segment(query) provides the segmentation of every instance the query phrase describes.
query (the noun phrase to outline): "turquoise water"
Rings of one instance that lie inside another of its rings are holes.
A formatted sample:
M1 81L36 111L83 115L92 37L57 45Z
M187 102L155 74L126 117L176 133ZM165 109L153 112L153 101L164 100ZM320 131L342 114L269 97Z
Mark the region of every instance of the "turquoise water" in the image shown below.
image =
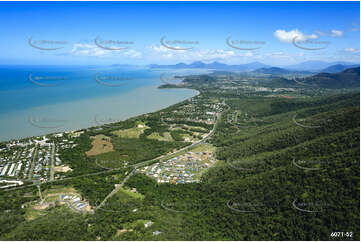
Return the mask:
M141 114L158 110L196 95L197 91L186 89L157 89L162 82L160 77L162 73L166 76L207 72L203 70L181 70L169 72L165 70L152 70L143 68L88 67L46 66L0 66L0 140L2 141L40 135L49 133L73 130L94 126L125 119Z

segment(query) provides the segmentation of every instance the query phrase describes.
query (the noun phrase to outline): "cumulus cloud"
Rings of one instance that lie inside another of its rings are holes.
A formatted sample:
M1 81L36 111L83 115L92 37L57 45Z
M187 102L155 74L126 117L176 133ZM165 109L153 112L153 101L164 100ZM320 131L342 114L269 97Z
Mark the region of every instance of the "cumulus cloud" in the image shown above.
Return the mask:
M328 34L324 32L320 31L316 31L316 33L320 36L327 36Z
M120 50L107 50L99 47L93 44L77 43L75 43L72 48L70 52L70 55L78 56L91 57L113 57L117 56L122 55L125 57L132 58L141 58L143 53L132 49Z
M154 44L148 47L148 48L156 52L162 53L171 52L171 50L170 49L165 47L166 46L160 45L161 46L155 45ZM177 53L184 53L184 50L177 50ZM174 50L173 51L174 53Z
M279 39L282 42L290 43L291 42L296 38L298 39L296 40L301 40L314 39L318 38L318 36L314 34L310 35L305 35L302 33L297 29L286 32L288 31L284 30L276 30L274 33L275 37Z
M355 48L345 48L344 51L354 53L360 53L360 50Z
M343 35L343 31L337 30L331 30L331 36L334 37L341 37Z
M174 50L167 48L163 46L152 45L148 47L149 55L156 58L178 61L218 61L216 60L223 61L228 61L233 58L240 57L252 57L253 55L252 51L242 52L230 50L218 49L197 49L197 48L186 50Z
M103 49L99 48L95 45L89 44L75 43L73 46L72 50L69 52L73 55L78 56L90 56L97 57L106 55L108 53Z
M132 58L141 58L143 55L143 53L132 49L129 50L124 52L124 56Z
M360 23L358 22L353 22L352 25L351 31L360 31Z
M329 32L316 31L316 33L320 36L326 36L335 37L339 37L343 36L343 31L339 30L332 30Z

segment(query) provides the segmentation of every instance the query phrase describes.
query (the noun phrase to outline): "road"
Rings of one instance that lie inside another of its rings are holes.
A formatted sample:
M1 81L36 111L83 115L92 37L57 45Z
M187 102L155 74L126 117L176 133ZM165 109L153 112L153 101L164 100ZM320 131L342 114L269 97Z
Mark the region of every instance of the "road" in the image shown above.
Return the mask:
M41 202L39 203L43 203L43 199L40 186L39 183L37 186L39 194L39 195Z
M34 153L33 151L32 159L28 175L28 180L31 181L32 175L34 170L35 162L36 157L37 159L38 151L38 145L36 144L34 148Z
M50 175L50 181L53 181L54 179L54 161L55 145L53 142L51 145L51 160Z
M301 124L296 121L296 118L297 114L295 114L292 119L295 124L301 127L306 128L319 128L322 126L310 126Z
M52 181L49 181L43 182L39 185L46 184L63 181L75 179L77 178L90 176L103 174L108 173L110 173L124 168L117 168L115 169L109 170L97 172L91 173L86 174L73 177L69 177ZM30 184L22 186L19 186L11 189L3 190L5 191L9 191L21 189L28 187L36 186L39 184L33 183L35 184Z
M297 81L297 79L295 78L293 78L293 82L294 81L298 84L305 86L311 87L315 87L315 86L308 84Z
M101 208L105 204L108 199L118 192L121 187L123 187L127 180L134 174L135 174L136 169L135 169L131 171L125 178L120 185L116 186L114 190L106 196L106 197L96 208L96 209Z

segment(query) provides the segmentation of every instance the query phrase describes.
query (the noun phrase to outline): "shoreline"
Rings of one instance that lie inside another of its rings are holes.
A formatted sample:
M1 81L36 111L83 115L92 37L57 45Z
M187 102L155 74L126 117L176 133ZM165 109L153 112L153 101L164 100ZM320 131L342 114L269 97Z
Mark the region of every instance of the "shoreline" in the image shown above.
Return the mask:
M5 143L11 143L17 141L21 141L25 139L30 139L50 135L79 132L80 131L92 128L99 128L105 125L111 125L119 122L123 122L128 120L152 113L159 112L162 110L178 104L185 101L200 95L200 91L190 88L186 87L178 88L158 88L161 86L158 86L157 89L173 89L171 90L180 89L186 89L191 90L197 92L193 96L169 105L160 109L158 109L154 111L147 112L136 115L131 116L123 120L119 120L114 122L105 123L100 125L93 125L86 127L77 128L64 131L56 132L50 132L45 134L29 136L18 138L13 138L6 140L0 140L0 144Z

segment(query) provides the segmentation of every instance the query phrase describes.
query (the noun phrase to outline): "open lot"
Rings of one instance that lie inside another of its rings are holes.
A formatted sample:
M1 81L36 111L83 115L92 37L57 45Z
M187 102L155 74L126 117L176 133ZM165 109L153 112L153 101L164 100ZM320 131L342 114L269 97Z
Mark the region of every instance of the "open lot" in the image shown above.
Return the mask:
M31 220L35 219L40 216L46 215L49 209L64 205L74 211L90 211L91 208L87 201L83 201L81 195L72 187L57 186L42 192L42 201L40 198L37 200L27 203L23 205L25 209L25 217L27 220Z
M113 151L113 145L110 138L104 135L98 135L94 137L92 137L93 140L92 145L93 145L92 149L86 152L86 155L89 156L93 156L108 152Z

